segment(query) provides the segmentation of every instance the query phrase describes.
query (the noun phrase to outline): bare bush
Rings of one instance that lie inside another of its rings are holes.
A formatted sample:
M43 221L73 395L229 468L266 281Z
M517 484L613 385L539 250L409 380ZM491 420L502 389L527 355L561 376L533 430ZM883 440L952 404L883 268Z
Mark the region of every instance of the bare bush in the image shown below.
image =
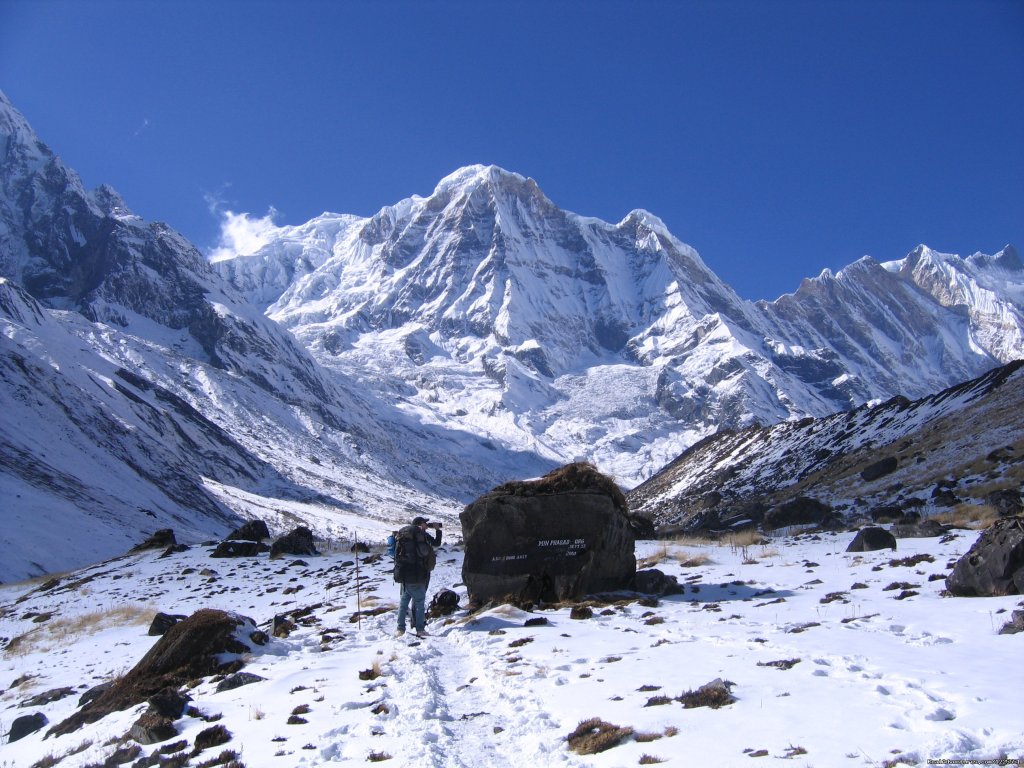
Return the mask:
M599 718L592 718L581 722L573 732L566 737L570 750L582 755L596 754L607 750L618 745L625 739L633 735L635 729L628 727L621 727L604 721Z

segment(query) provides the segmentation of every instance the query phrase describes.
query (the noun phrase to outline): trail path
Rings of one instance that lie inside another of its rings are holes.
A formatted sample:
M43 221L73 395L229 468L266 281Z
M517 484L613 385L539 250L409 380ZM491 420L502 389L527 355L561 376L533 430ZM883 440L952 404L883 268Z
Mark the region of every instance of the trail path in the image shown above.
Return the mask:
M530 692L527 685L515 687L499 682L497 676L519 675L519 670L498 669L493 656L483 653L481 647L503 641L501 637L457 626L422 640L395 639L390 656L383 669L390 676L384 702L390 708L388 730L400 734L406 749L420 747L420 753L403 755L419 765L453 768L486 766L533 766L550 763L550 751L559 752L561 727Z

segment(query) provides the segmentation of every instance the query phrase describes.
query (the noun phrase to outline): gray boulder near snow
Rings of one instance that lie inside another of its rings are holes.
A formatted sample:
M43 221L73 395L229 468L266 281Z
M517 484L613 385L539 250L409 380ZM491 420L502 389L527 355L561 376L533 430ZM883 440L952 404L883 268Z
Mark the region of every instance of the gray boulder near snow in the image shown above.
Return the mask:
M946 580L946 587L951 594L958 596L992 596L1024 593L1024 517L1002 518L986 529L968 552L957 562Z
M555 602L580 598L585 594L628 588L635 574L634 536L622 493L611 480L583 462L562 467L535 481L509 483L494 489L468 505L460 516L465 544L465 557L462 576L473 601L508 599L514 602Z
M275 557L286 555L318 555L312 531L307 526L298 526L286 535L274 541L270 548L270 556Z
M847 548L846 552L865 552L886 549L897 550L897 539L891 532L876 526L872 526L860 529Z

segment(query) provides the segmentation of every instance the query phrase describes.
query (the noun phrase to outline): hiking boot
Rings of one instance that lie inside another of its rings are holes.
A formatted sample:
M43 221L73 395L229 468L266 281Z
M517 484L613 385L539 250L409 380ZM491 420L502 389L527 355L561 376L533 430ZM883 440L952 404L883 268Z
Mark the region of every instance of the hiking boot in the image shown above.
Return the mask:
M395 633L395 637L401 637L405 634L406 630L403 628L399 628Z
M415 634L416 634L416 637L421 638L425 638L431 636L424 630L417 630Z

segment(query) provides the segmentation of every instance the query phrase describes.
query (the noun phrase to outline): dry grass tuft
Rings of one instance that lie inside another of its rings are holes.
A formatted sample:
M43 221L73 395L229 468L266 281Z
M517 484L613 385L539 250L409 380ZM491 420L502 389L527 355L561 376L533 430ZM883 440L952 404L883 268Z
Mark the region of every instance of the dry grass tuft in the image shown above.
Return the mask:
M662 763L667 761L665 759L650 755L644 754L639 760L639 765L657 764Z
M372 752L367 756L367 761L372 762L380 762L392 759L392 755L386 752L380 751L382 752Z
M950 509L934 514L928 518L940 523L957 527L978 530L986 528L999 519L999 514L995 507L989 504L977 504L961 503Z
M604 721L599 718L592 718L581 722L573 732L566 737L570 750L578 754L585 755L597 754L616 746L635 732L631 727L621 727Z
M648 556L637 561L637 570L651 568L668 558L669 554L667 544L662 544L660 549Z
M72 617L52 620L16 637L12 638L5 649L6 655L22 655L38 651L50 650L77 640L82 636L92 634L113 626L126 626L146 624L151 622L156 610L153 606L134 604L94 611Z
M676 553L674 556L681 567L686 568L698 567L710 564L713 562L710 556L705 553L693 553L685 550Z

